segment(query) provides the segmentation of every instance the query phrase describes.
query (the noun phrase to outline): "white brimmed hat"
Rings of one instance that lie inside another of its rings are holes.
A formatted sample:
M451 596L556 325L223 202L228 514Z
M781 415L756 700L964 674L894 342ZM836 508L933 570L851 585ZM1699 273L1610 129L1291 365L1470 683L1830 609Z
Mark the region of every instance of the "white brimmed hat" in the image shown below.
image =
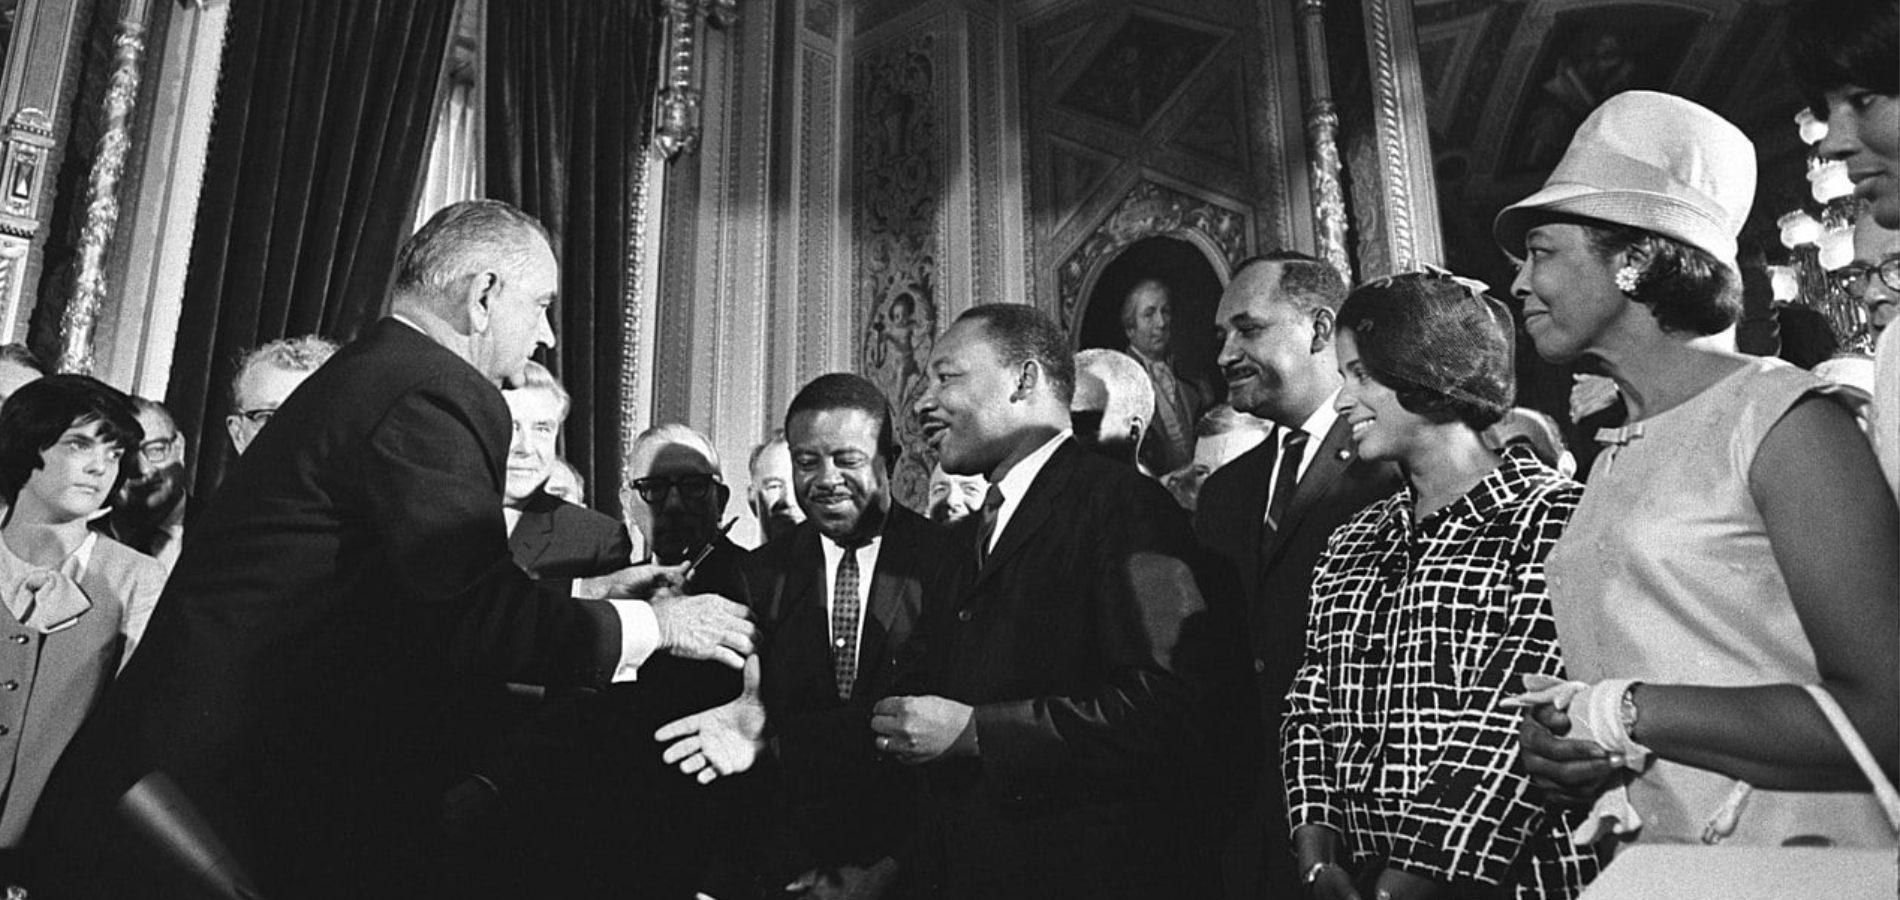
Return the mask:
M1702 249L1736 272L1737 237L1752 205L1757 180L1755 147L1737 127L1708 109L1677 96L1649 91L1630 91L1614 95L1595 109L1578 129L1564 155L1540 191L1502 210L1494 221L1493 236L1508 253L1522 258L1525 234L1549 214L1574 215L1648 230Z

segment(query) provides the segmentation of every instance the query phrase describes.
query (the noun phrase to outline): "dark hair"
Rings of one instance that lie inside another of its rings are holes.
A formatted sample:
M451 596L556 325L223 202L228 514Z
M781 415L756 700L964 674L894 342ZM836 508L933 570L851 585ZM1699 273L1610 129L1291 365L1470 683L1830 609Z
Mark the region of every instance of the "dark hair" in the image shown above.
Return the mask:
M16 503L20 492L34 471L44 466L43 452L54 445L68 429L99 421L101 438L124 451L116 478L108 495L115 494L124 482L138 473L138 447L145 437L132 400L123 393L89 376L57 373L23 385L0 406L0 494L9 504Z
M790 431L792 420L802 413L841 410L857 410L878 421L877 452L894 466L902 451L895 437L891 407L884 393L869 380L855 374L838 372L822 375L805 385L791 401L785 417L786 431Z
M1649 308L1663 330L1698 335L1717 334L1736 322L1742 312L1739 276L1704 250L1643 229L1591 219L1579 220L1594 250L1606 257L1632 248L1648 259L1634 291L1628 292L1631 299Z
M16 342L0 345L0 361L12 363L30 369L43 375L49 374L49 370L45 363L25 344Z
M1822 94L1850 84L1886 95L1900 94L1900 4L1892 0L1811 0L1791 7L1788 15L1789 33L1785 46L1786 64L1815 116L1825 121L1828 112Z
M1244 260L1235 268L1233 277L1237 278L1242 272L1254 265L1276 263L1281 266L1278 288L1283 298L1291 301L1305 313L1320 308L1337 311L1347 295L1348 287L1341 273L1330 264L1311 255L1291 250L1280 249L1263 253Z
M1515 394L1513 330L1510 315L1502 305L1452 276L1434 273L1413 273L1380 279L1354 289L1338 312L1338 328L1352 333L1360 364L1377 382L1393 390L1402 408L1440 424L1459 421L1479 432L1497 422L1511 408Z
M1051 317L1039 310L1023 304L993 303L972 307L959 316L956 322L971 321L980 324L986 339L1006 366L1015 366L1032 360L1037 363L1049 381L1057 399L1066 406L1073 398L1075 382L1074 360L1068 348L1067 338Z

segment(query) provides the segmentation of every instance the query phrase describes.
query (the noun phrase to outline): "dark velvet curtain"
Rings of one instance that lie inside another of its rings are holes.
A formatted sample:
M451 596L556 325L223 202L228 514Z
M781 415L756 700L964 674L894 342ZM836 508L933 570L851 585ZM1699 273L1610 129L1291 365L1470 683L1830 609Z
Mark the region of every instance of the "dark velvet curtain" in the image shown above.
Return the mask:
M223 427L236 361L245 350L278 338L315 332L344 343L379 310L399 245L409 232L425 159L433 102L454 8L453 0L236 0L233 5L167 400L189 442L195 484L202 493L219 481L231 450Z
M661 28L651 0L491 0L487 8L485 180L489 196L516 204L549 227L563 272L554 322L558 346L546 361L574 398L564 431L563 452L587 480L592 506L618 516L620 381L623 358L622 300L627 284L630 227L629 197L645 155Z

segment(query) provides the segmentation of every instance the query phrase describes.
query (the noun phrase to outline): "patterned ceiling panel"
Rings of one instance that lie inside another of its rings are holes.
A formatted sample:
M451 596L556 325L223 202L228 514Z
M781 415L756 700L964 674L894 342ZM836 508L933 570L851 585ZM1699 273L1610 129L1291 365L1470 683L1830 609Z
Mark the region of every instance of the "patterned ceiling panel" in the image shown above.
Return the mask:
M1218 36L1136 13L1130 16L1115 35L1099 50L1061 98L1060 106L1137 130L1145 127L1211 55L1222 39Z

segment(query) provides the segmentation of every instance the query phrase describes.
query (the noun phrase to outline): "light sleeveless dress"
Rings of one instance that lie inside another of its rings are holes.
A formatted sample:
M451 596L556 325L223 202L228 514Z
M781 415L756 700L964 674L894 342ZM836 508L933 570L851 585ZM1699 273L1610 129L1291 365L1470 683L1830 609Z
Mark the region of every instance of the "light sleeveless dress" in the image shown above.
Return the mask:
M1596 461L1579 507L1546 564L1562 658L1572 677L1589 682L1621 677L1663 683L1721 686L1819 683L1818 669L1748 486L1749 470L1765 435L1803 396L1832 393L1828 384L1778 360L1752 360L1702 393L1656 416L1598 435L1605 446ZM1779 845L1792 836L1821 835L1842 846L1894 846L1894 836L1872 794L1756 790L1743 801L1737 826L1723 842L1741 845ZM1657 759L1630 787L1631 801L1644 820L1638 841L1695 842L1730 797L1736 780L1715 772Z

